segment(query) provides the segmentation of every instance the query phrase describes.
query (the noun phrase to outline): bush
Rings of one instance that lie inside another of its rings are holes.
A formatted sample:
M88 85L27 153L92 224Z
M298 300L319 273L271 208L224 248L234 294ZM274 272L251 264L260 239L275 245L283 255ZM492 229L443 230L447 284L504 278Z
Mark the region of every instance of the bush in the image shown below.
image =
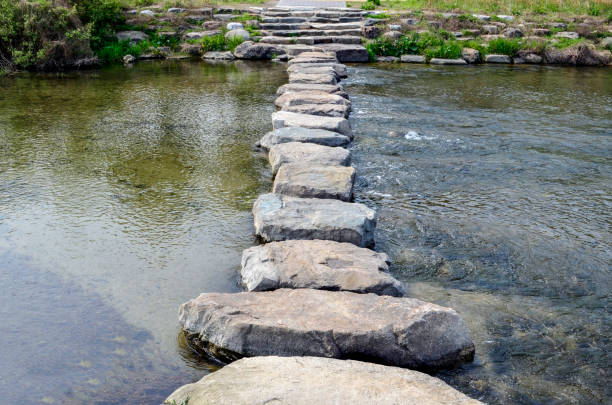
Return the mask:
M364 10L368 11L375 10L376 6L373 3L367 2L366 3L361 5L361 9Z
M115 27L123 23L123 18L121 14L121 8L118 0L71 0L76 8L77 12L83 23L91 25L91 45L94 50L100 49L115 32Z
M427 49L425 53L428 59L435 58L455 59L460 58L463 46L455 42L446 42L448 43L443 43L436 47L431 47Z
M411 33L401 37L394 41L387 38L381 38L367 44L366 48L371 56L399 56L405 54L419 54L426 55L430 58L436 57L439 58L457 58L461 56L462 45L458 43L453 39L449 39L447 33L443 31L433 33Z
M75 9L62 6L56 6L45 0L34 2L7 0L0 0L0 61L2 69L38 69L49 70L78 65L81 61L94 57L89 44L91 32L91 25L83 25L76 13Z
M492 54L501 54L510 56L514 57L521 48L521 44L519 40L515 39L498 38L493 40L489 42L488 47L487 53Z
M233 51L237 46L243 42L243 39L239 37L231 37L230 39L226 39L224 33L223 33L212 36L204 37L202 40L202 47L204 52L215 51Z

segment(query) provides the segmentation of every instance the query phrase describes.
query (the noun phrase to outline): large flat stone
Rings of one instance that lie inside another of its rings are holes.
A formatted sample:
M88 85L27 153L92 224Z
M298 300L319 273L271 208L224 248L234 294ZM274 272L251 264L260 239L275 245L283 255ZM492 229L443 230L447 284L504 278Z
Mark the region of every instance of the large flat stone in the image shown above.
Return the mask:
M298 105L311 104L336 104L346 106L350 108L351 102L340 96L321 91L305 91L297 93L290 93L279 96L275 101L275 105L280 108Z
M351 140L347 137L335 132L318 129L310 129L298 127L285 127L266 133L257 144L264 149L269 150L273 145L291 142L296 142L311 143L334 147L339 147L347 145Z
M350 152L344 148L338 147L331 147L311 143L293 142L274 145L270 148L268 158L274 174L277 172L281 165L291 163L304 163L322 165L333 165L348 166L350 163Z
M334 63L304 63L288 66L287 71L288 73L299 72L310 69L315 69L332 68L340 78L347 77L346 67L344 64Z
M236 405L271 404L303 405L316 404L344 404L361 405L384 404L429 405L478 405L482 403L470 398L446 384L441 380L417 371L352 360L341 360L316 357L287 357L268 356L264 357L243 358L213 373L207 375L197 382L180 387L165 400L166 404L180 404L189 399L189 405L231 404Z
M298 69L291 69L291 71L287 70L289 74L300 74L300 75L304 74L313 75L333 75L338 82L340 80L340 76L337 73L335 69L331 66L323 64L315 65L314 63L315 67L303 67L300 65L294 65L290 67Z
M348 120L344 118L334 117L326 117L283 111L272 113L273 128L276 129L286 127L297 127L321 129L337 132L352 138L352 131Z
M285 54L285 50L278 46L270 44L265 44L257 43L249 41L245 41L236 47L233 53L236 58L243 59L251 59L255 60L268 59L272 59L277 56Z
M369 55L365 47L361 45L353 44L337 44L321 44L318 46L327 51L335 52L337 60L342 63L349 62L369 62Z
M337 291L327 291L311 289L281 289L267 292L221 293L206 293L181 305L178 319L191 338L191 342L204 341L225 351L247 357L272 355L287 356L310 356L334 358L360 358L391 365L419 369L433 369L453 366L473 359L474 347L468 331L462 319L454 310L415 299Z
M350 111L349 107L345 105L333 104L303 104L301 105L296 105L283 107L282 110L285 111L318 116L333 117L341 117L348 118Z
M326 85L306 84L302 84L294 83L292 84L287 84L280 86L277 90L277 94L279 95L287 93L295 93L305 91L321 91L326 92L331 94L335 94L339 95L348 100L349 96L340 85Z
M404 292L402 284L388 273L387 256L383 253L379 253L347 243L340 243L332 241L310 240L292 240L281 242L274 242L243 250L241 275L243 283L249 291L261 291L285 288L306 288L349 291L361 293L374 293L380 295L402 296Z
M289 66L300 64L308 64L319 63L323 64L334 63L339 63L338 59L335 56L331 57L332 56L318 58L305 56L306 55L302 54L298 57L292 59L288 61ZM325 44L321 44L320 46Z
M363 247L370 247L374 245L374 231L376 224L376 212L362 204L344 202L331 199L316 199L292 197L270 193L262 195L255 201L253 209L255 233L267 242L289 240L310 240L317 239L351 243Z
M318 84L322 84L333 85L337 84L337 78L334 71L334 73L322 74L293 73L289 73L289 83L297 83Z
M343 166L320 165L316 165L306 162L299 162L297 163L285 164L281 165L276 175L273 187L273 192L279 194L308 198L332 198L344 201L352 201L353 187L355 176L355 168Z

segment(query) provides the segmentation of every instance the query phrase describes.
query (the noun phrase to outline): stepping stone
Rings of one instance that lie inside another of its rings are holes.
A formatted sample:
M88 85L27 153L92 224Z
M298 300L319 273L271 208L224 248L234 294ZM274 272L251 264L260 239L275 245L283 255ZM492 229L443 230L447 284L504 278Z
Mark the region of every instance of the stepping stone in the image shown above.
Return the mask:
M308 52L319 50L321 49L319 48L314 46L301 44L290 44L283 46L283 48L289 57L296 57L303 53Z
M347 77L346 67L344 64L334 63L302 63L298 64L295 64L288 66L287 71L289 73L312 72L321 71L325 71L330 68L333 69L338 77L341 78Z
M462 58L454 59L433 58L432 58L430 61L430 64L439 65L465 65L469 64Z
M219 293L206 293L181 305L179 312L179 320L185 330L192 335L192 342L201 340L221 349L240 356L310 356L334 358L366 358L374 362L410 368L431 370L443 367L449 367L473 360L474 346L462 318L454 310L415 299L337 291L327 291L311 289L281 289L267 292Z
M293 73L289 73L289 83L297 83L320 84L324 84L333 85L337 84L337 79L335 74L313 74Z
M321 30L305 29L303 30L262 30L261 33L265 36L279 36L290 37L295 38L293 37L308 36L320 36L325 35L325 32Z
M323 23L310 23L310 26L315 29L326 30L333 30L356 29L361 29L362 25L361 23L351 22L346 23L333 23L329 24Z
M361 45L339 44L321 44L319 46L327 51L331 51L336 53L336 57L340 63L350 62L369 62L369 55L366 49Z
M310 240L317 239L351 243L363 247L370 247L374 245L374 231L376 224L376 212L360 203L351 203L330 199L311 199L286 196L271 193L261 195L256 201L253 208L255 233L267 242L289 240Z
M309 64L316 63L338 63L338 59L335 57L328 57L324 58L310 57L306 56L302 53L299 57L291 59L288 63L289 66L305 63Z
M308 75L332 75L336 78L336 82L340 81L340 78L335 69L331 66L319 64L319 66L309 67L303 67L300 65L294 65L290 67L295 68L290 71L286 71L290 74Z
M290 93L297 93L305 91L320 91L338 95L348 100L349 98L348 94L344 91L342 87L338 85L326 85L304 84L294 83L292 84L286 84L282 86L277 89L277 94L280 95Z
M340 243L332 241L310 240L292 240L281 242L274 242L243 250L241 278L248 291L263 291L284 288L304 288L350 291L360 293L374 293L380 295L402 296L405 292L402 284L388 273L387 255L346 243Z
M290 93L279 96L275 101L275 106L281 108L291 106L307 104L338 104L350 108L351 102L340 96L320 91L304 91L297 93Z
M283 107L282 110L283 111L327 117L339 117L348 118L350 111L349 107L344 105L334 104L304 104L300 105L296 105Z
M351 140L347 137L335 132L318 129L310 129L298 127L285 127L266 133L258 143L258 146L268 151L273 145L291 142L297 142L310 143L334 147L339 147L347 145Z
M352 139L352 131L349 123L347 119L338 117L326 117L303 114L284 111L280 111L272 114L273 128L276 129L286 127L299 127L330 130L331 131L340 133L347 136Z
M344 201L351 201L353 194L353 187L355 176L355 169L351 167L324 165L314 165L308 162L298 162L300 163L283 164L277 172L273 186L273 193L297 197L310 198L327 198L338 199Z
M338 147L333 147L301 142L290 142L271 146L268 157L270 164L274 173L276 173L282 164L302 162L307 162L311 164L348 166L350 163L350 152L344 148Z
M482 403L469 397L451 387L439 379L417 371L352 360L343 360L315 357L288 357L267 356L261 357L243 358L215 372L207 375L197 382L180 387L166 399L165 404L189 402L190 405L228 404L239 405L268 404L348 404L357 405L388 404L467 405L481 405Z

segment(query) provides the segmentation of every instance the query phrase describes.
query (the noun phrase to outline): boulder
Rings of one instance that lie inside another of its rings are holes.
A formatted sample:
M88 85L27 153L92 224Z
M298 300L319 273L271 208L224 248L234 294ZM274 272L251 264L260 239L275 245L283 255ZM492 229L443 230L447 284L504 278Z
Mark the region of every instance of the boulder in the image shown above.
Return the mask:
M197 44L183 43L182 45L181 43L180 52L188 54L193 56L200 55L202 52L202 46L201 44Z
M576 39L577 39L581 36L576 32L567 32L563 31L565 32L559 32L555 34L555 37L559 38Z
M231 31L232 30L244 29L243 25L241 23L237 22L231 22L226 25L227 30Z
M332 147L309 143L299 142L290 142L275 145L271 147L268 156L270 164L275 174L282 164L302 162L307 162L311 164L348 166L350 163L350 152L344 148L338 147Z
M557 29L566 30L568 25L562 22L555 22L551 24L551 27Z
M350 404L354 405L389 404L466 405L477 405L482 403L470 398L438 379L417 371L352 360L342 360L314 357L285 357L267 356L265 357L243 358L213 373L207 375L198 382L182 386L168 397L164 404L179 404L187 402L191 405L227 404L240 405L267 404Z
M504 30L503 29L502 33L505 37L510 38L519 38L524 36L524 35L521 29L517 28L508 28Z
M184 8L172 7L170 8L168 8L167 12L170 13L183 13L187 11L188 10Z
M483 25L482 27L482 31L484 34L495 35L499 33L499 27L495 25Z
M155 15L155 13L151 10L142 10L141 12L140 10L140 15L148 16L151 17Z
M246 41L236 47L233 53L236 58L243 59L253 59L257 60L264 59L272 59L279 55L284 55L285 51L280 47L273 45L269 44L255 43L251 41Z
M463 59L450 59L436 58L432 58L430 61L431 64L438 65L467 65L467 62Z
M540 56L534 53L530 53L523 51L519 51L518 56L513 59L513 63L516 64L539 64L543 62L543 58Z
M402 37L402 33L398 31L388 31L383 34L382 37L389 40L394 41Z
M337 84L337 79L335 74L316 74L294 73L289 73L289 83L317 84L322 84L333 85Z
M206 53L202 56L202 59L215 60L231 60L236 59L230 51L221 52L217 51L211 51Z
M344 202L333 199L314 199L285 196L271 193L262 195L256 200L253 209L255 228L255 233L266 242L288 240L292 239L305 240L317 239L351 243L363 247L370 247L374 245L374 229L376 225L376 212L362 204Z
M366 358L375 362L404 367L429 370L456 365L474 359L474 346L462 318L454 310L415 299L337 291L327 291L311 289L280 289L267 292L219 293L206 293L181 305L179 312L179 321L189 335L191 343L209 345L239 356L310 356L334 358Z
M512 63L512 61L511 57L507 55L493 54L488 54L487 56L486 54L484 61L487 63L497 63L508 64Z
M400 58L392 56L377 56L376 58L376 62L387 63L396 63L400 61Z
M603 38L600 42L600 46L604 48L610 48L612 45L612 37L605 37L607 38Z
M341 86L337 85L327 85L305 84L294 83L292 84L287 84L283 85L277 89L277 95L292 93L297 93L305 91L320 91L338 95L348 100L350 96L345 92Z
M478 63L480 60L480 53L478 50L470 48L463 48L462 51L462 58L468 63L475 64L473 63Z
M243 29L236 29L234 30L228 31L225 35L226 40L227 39L240 39L244 41L250 39L250 35L249 32Z
M401 25L397 24L392 24L388 25L389 30L394 31L401 31L402 27Z
M369 61L369 55L366 49L362 45L352 44L321 44L319 46L327 51L335 52L337 60L342 63L351 62L356 62L356 63Z
M291 142L311 143L333 147L338 147L347 145L350 141L348 137L335 132L318 129L310 129L298 127L285 127L269 132L262 137L258 144L261 148L268 150L274 145Z
M248 291L263 291L284 288L310 288L336 291L340 290L361 293L374 293L380 295L402 296L404 292L403 285L388 273L387 255L347 243L319 240L290 240L282 242L273 242L263 245L252 247L243 251L241 277Z
M373 25L371 26L364 26L362 29L362 36L366 38L367 39L374 39L378 37L382 34L382 29L377 26Z
M592 66L605 65L609 63L610 59L608 54L600 53L591 45L589 45L582 43L576 46L564 49L547 48L545 52L544 57L547 63L578 66Z
M401 62L406 63L426 63L426 59L425 56L419 55L401 55L400 60Z
M148 38L147 34L141 31L120 31L115 34L115 35L117 39L119 42L124 41L128 41L131 43L137 43L148 39Z
M272 114L273 128L276 129L286 127L297 127L321 129L337 132L352 138L352 131L349 123L347 119L338 117L328 117L316 116L285 111L280 111Z
M352 200L353 190L353 185L355 177L355 169L351 167L328 165L319 165L308 162L299 162L281 165L276 175L273 187L274 193L297 197L310 198L327 198L338 199L344 201L348 201Z
M133 55L127 54L129 55L125 55L122 60L123 60L123 63L127 65L135 62L136 60L136 59Z
M551 32L549 29L541 28L535 28L537 29L533 29L533 34L537 36L547 36L551 34Z
M205 37L209 37L217 35L221 33L221 31L216 30L213 30L209 31L199 31L189 32L184 34L184 38L187 40L192 40L201 39Z

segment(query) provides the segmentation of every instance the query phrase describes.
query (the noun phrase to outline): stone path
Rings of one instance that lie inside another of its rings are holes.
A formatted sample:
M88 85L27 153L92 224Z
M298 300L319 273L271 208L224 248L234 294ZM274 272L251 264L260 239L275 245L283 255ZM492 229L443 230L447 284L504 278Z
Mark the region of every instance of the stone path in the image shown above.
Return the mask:
M253 403L241 391L220 389L213 383L225 371L239 379L252 378L251 387L267 388L253 395L261 395L262 401L270 395L284 403L311 403L309 392L327 399L340 392L357 403L368 403L383 380L367 372L376 368L376 375L388 375L398 386L387 386L377 394L399 399L396 403L406 403L405 398L422 398L421 403L477 403L435 379L392 367L355 362L341 362L292 356L369 359L387 365L430 370L458 365L473 360L474 346L466 326L460 315L451 309L409 298L403 298L405 287L388 273L387 255L373 251L376 214L374 209L351 201L355 170L350 165L350 152L347 148L353 136L348 116L351 110L350 98L339 83L349 72L339 59L355 58L361 46L330 43L326 45L342 46L333 52L303 47L287 53L289 83L279 89L272 120L274 130L264 135L259 144L268 156L275 178L273 192L259 196L253 207L255 232L265 244L247 249L243 252L241 278L247 292L232 294L206 293L181 305L179 318L191 344L219 359L229 361L242 357L279 355L289 357L239 361L195 384L181 388L169 398L179 400L190 392L190 405L209 403ZM353 24L359 24L360 13L353 10L291 10L276 8L264 12L264 28L282 38L287 31L306 31L304 38L333 38L334 34L313 35L315 31L353 30ZM323 371L339 376L338 385L326 380L299 381L302 391L294 389L285 377L276 385L266 383L267 367L287 368L284 376L309 370L305 363L317 365L317 374ZM352 387L349 376L360 382L359 389Z

